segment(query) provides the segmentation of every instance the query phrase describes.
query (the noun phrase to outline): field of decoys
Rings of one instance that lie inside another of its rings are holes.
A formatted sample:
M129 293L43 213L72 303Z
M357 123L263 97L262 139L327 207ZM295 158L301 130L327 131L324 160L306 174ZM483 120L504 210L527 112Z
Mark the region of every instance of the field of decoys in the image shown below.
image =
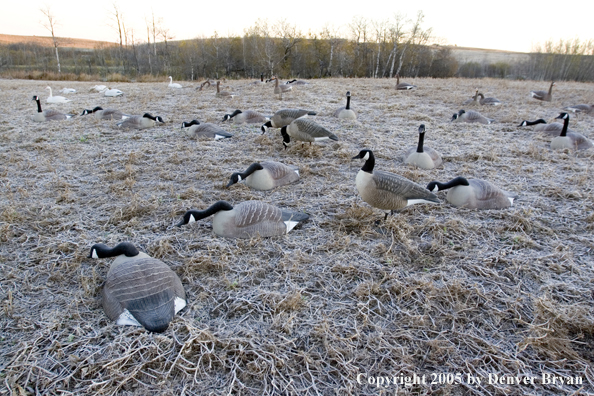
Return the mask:
M559 81L525 81L482 79L348 79L296 80L263 75L259 79L179 81L165 75L161 83L121 83L0 80L0 301L0 375L4 394L188 395L225 394L260 395L394 394L567 395L594 392L594 147L594 84ZM511 380L536 377L530 386ZM543 374L555 376L556 383L543 383ZM413 376L426 378L418 384L405 384Z

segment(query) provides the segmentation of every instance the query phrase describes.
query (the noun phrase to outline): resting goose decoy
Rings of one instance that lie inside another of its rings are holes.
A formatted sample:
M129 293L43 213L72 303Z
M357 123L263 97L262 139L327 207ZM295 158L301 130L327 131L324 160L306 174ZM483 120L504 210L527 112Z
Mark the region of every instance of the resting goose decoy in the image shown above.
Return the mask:
M516 197L504 191L487 181L479 179L467 179L463 177L458 177L446 183L442 183L435 181L430 182L426 189L433 192L449 189L446 198L448 202L457 207L462 207L474 209L500 209L512 206L513 201Z
M181 127L188 136L193 137L200 137L213 139L218 140L227 138L231 138L233 135L227 132L218 126L214 124L210 123L201 123L197 120L193 120L190 122L182 122Z
M350 108L351 95L350 91L347 91L346 96L347 97L346 106L340 108L335 111L334 116L340 119L356 120L357 116L355 112Z
M102 92L106 90L107 88L107 86L103 85L95 85L95 86L89 89L89 91Z
M64 88L58 92L65 94L76 93L76 89L70 88Z
M118 127L129 128L143 129L150 128L154 126L158 123L164 123L162 117L158 116L155 117L148 113L141 116L139 115L131 116L128 118L124 119L116 124Z
M183 88L181 84L177 83L173 83L173 81L172 76L167 77L170 79L170 83L168 84L168 88L176 89L180 89Z
M116 97L123 96L124 94L124 92L118 89L113 89L109 88L104 91L104 96L109 97Z
M72 118L75 115L69 114L65 114L57 110L49 109L42 111L39 96L35 95L32 100L36 101L37 105L37 113L31 117L32 120L38 122L65 120Z
M323 127L312 120L307 118L297 118L287 126L283 126L281 129L281 134L283 138L283 144L286 150L292 138L298 141L305 142L313 142L331 139L332 140L338 141L338 137Z
M463 122L472 123L491 124L494 120L486 117L476 111L470 110L466 111L461 109L457 114L453 114L451 122Z
M94 115L96 119L103 120L123 120L132 116L125 114L119 110L110 108L104 109L98 106L90 110L86 109L82 112L81 116L92 114Z
M292 183L300 179L298 170L278 162L266 161L267 162L253 163L242 173L236 172L231 175L227 188L236 183L245 180L245 184L254 189L259 190L269 190L281 186Z
M142 326L150 332L164 332L168 327L175 314L186 306L186 295L182 284L177 274L161 261L138 251L134 245L128 242L122 242L112 249L103 244L96 244L92 246L89 258L115 258L109 269L106 280L102 289L102 305L107 316L119 325L125 325Z
M233 98L238 95L234 94L233 94L227 91L222 91L220 90L220 86L221 80L217 81L216 86L217 90L216 97L227 98Z
M231 114L225 114L222 121L226 121L231 119L235 124L241 124L245 123L252 124L258 124L269 121L270 119L255 111L251 110L242 111L238 109Z
M404 162L408 164L416 166L423 169L429 170L442 165L442 158L440 153L433 149L428 147L424 147L425 125L421 124L418 129L419 137L418 145L416 148L412 148L407 151L404 157Z
M287 85L308 85L309 83L305 81L301 80L294 79L286 82L284 83Z
M466 101L464 101L462 105L466 106L479 104L479 96L478 87L475 92L475 95L471 96L469 100L468 98Z
M547 135L554 136L559 136L559 135L563 128L563 123L554 122L549 124L548 125L544 119L538 119L534 121L523 120L519 126L519 127L524 126L530 126L535 125L534 131L543 133Z
M417 87L418 86L414 85L408 83L402 82L404 83L400 83L400 78L398 73L396 76L397 79L396 90L412 90L412 89Z
M261 77L260 80L255 81L250 84L254 85L263 85L267 82L264 81L264 73L261 73Z
M203 219L214 214L212 225L215 234L223 237L234 238L249 238L257 236L265 237L280 236L286 234L301 222L306 220L310 217L304 213L287 211L260 201L246 201L239 204L234 207L226 201L218 201L206 210L190 210L185 213L181 222L177 224L177 227Z
M487 97L486 99L482 93L478 93L479 98L480 96L479 103L482 105L487 105L496 106L501 104L501 101L493 97Z
M555 119L563 119L564 123L563 128L560 135L554 138L551 142L551 149L564 149L566 148L574 150L586 150L592 148L593 145L591 141L581 134L576 132L568 132L569 117L569 113L561 113Z
M300 109L283 109L276 112L271 119L267 122L261 127L262 133L265 133L268 128L280 128L288 125L296 119L306 116L312 115L316 115L317 113L313 111L306 110Z
M554 85L556 85L554 81L552 81L550 87L548 91L549 92L540 90L530 92L531 97L538 100L551 102L552 98L552 89Z
M48 86L46 89L49 90L49 96L46 101L46 103L58 104L71 102L71 100L64 98L66 97L60 96L53 96L52 93L52 88Z
M576 113L580 113L585 114L594 115L594 105L582 104L577 104L579 105L565 107L564 109Z
M399 175L393 173L381 171L374 171L375 159L372 150L362 150L353 159L364 159L365 163L356 176L356 187L363 201L376 208L391 211L385 214L384 220L387 219L388 214L414 204L421 203L440 203L435 195L416 183Z
M280 95L280 99L282 99L282 94L286 92L292 91L292 86L290 85L284 84L280 85L278 77L274 76L275 77L271 78L275 80L274 94L276 94Z

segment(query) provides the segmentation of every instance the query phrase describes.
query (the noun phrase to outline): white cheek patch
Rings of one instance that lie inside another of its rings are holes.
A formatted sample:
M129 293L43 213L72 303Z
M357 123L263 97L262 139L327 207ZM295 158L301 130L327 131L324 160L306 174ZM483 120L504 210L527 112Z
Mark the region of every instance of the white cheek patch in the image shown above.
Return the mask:
M118 325L142 326L126 308L120 315L117 320L116 323Z
M94 259L98 259L98 256L96 252L96 249L94 249L93 248L91 257Z
M186 305L186 300L182 299L183 298L176 297L174 301L174 305L175 313L176 313L183 309Z
M363 158L363 159L367 161L369 158L369 152L367 152Z
M438 186L437 185L433 188L432 192L438 192L439 190Z
M243 180L241 176L238 175L237 178L238 176L238 181L236 182L239 182Z
M193 215L190 215L189 221L188 222L189 224L195 222L196 222L196 221Z
M286 224L286 229L287 227L286 233L290 232L295 226L299 224L298 222L290 221L291 220L283 222Z

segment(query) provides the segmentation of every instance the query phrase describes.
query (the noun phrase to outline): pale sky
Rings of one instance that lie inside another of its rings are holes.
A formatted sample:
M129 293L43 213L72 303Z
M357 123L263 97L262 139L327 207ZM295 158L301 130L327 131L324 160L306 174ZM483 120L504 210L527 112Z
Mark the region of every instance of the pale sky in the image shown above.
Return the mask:
M283 3L278 1L262 0L252 2L229 0L223 2L128 0L100 2L73 0L37 1L15 1L5 0L0 18L0 34L48 36L49 32L41 24L47 20L40 10L48 5L59 24L54 28L57 36L117 42L116 30L109 25L114 3L119 4L126 27L134 29L135 38L146 43L145 18L150 18L153 12L157 18L161 18L175 40L212 36L216 30L219 36L242 35L245 28L253 26L258 18L267 19L270 26L282 18L296 27L303 33L318 32L326 25L342 30L344 37L348 32L348 25L356 15L375 21L390 19L398 13L413 20L419 10L425 14L423 28L432 28L437 43L453 45L528 52L537 44L541 44L548 40L554 41L579 39L583 41L594 39L592 20L594 13L594 2L578 0L567 4L524 1L469 2L434 0L411 2L400 2L369 0L357 4L348 0L342 3L305 0Z

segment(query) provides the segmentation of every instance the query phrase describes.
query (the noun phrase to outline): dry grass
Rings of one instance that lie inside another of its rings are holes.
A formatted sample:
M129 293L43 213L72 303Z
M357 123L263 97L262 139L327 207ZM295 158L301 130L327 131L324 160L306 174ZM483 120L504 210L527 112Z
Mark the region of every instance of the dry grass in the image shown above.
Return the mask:
M148 112L166 118L166 126L142 131L119 131L113 124L79 116L67 122L33 123L28 118L35 110L32 94L44 95L47 82L0 80L0 283L0 383L0 394L195 395L465 394L548 395L593 394L593 295L594 203L592 153L551 152L548 138L515 126L523 119L554 118L564 105L594 102L593 84L558 83L552 104L528 100L528 91L547 87L541 82L415 79L418 91L396 92L393 80L331 79L296 88L282 102L271 95L272 87L255 87L242 80L227 83L240 96L232 101L214 98L214 90L167 90L167 83L116 83L127 95L112 99L87 91L94 83L68 83L79 91L61 110L77 113L97 105L115 107L133 115ZM163 335L151 334L140 328L115 326L103 313L98 295L110 262L85 259L92 243L113 244L127 240L173 267L187 289L188 304ZM377 168L396 172L422 184L460 175L487 179L520 196L514 207L503 211L459 210L447 204L413 206L381 223L384 214L361 201L353 182L361 163L349 161L362 147L376 150ZM310 213L310 220L283 238L229 240L213 236L209 219L183 228L172 227L188 208L203 208L222 198L235 204L252 198ZM317 121L339 136L341 141L283 148L277 129L262 136L255 127L224 125L235 137L218 142L188 140L179 130L180 123L194 118L217 123L234 108L258 110L270 114L283 106L318 110ZM225 190L229 175L256 160L278 160L301 168L302 181L270 192L253 191L241 184ZM360 372L366 377L426 375L463 373L483 378L480 386L467 384L391 385L382 389L356 382ZM506 103L502 107L479 109L499 122L491 126L449 123L449 119L476 87ZM427 172L403 166L401 157L406 148L416 145L418 124L427 124L426 144L443 152L445 167ZM486 383L489 374L540 377L542 372L583 378L583 385L511 385ZM360 120L352 123L329 118L349 89ZM592 136L594 117L572 118L572 128Z

